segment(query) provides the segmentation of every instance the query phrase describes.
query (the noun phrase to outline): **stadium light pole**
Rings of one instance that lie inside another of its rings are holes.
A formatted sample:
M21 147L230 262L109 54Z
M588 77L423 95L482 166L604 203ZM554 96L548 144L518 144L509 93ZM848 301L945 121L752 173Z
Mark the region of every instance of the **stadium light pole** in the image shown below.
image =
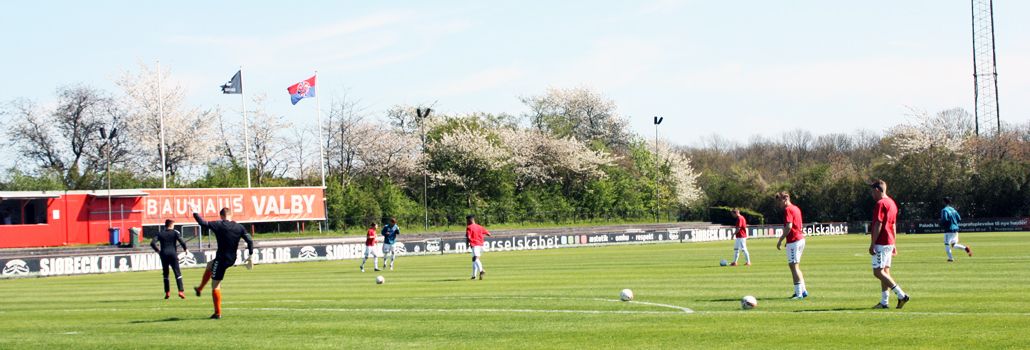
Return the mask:
M656 223L660 223L660 188L659 177L660 167L659 144L659 132L658 127L664 119L664 117L654 116L653 120L655 127L655 152L656 164L654 182L655 180L655 217Z

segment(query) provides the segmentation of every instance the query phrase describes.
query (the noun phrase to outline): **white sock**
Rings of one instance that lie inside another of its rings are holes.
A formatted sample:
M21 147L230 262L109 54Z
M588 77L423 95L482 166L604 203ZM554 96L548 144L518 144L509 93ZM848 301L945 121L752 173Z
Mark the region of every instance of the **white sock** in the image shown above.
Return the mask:
M807 293L807 289L804 280L803 280L799 282L801 292L803 293Z
M955 244L954 247L957 248L964 250L968 247L965 246L960 244Z
M472 264L472 276L475 277L478 273L479 268L478 263L474 261Z
M362 270L367 260L367 257L366 257L364 258L363 259L361 264L360 266Z
M484 272L482 271L486 271L485 270L481 261L482 260L477 260L476 262L478 265L479 271Z
M906 295L903 291L900 286L896 284L892 289L895 293L899 300L900 299L904 299Z
M378 256L374 257L374 267L377 268L379 267L378 261L378 257L376 257ZM385 265L385 260L384 263Z
M734 256L733 263L736 263L738 260L740 253L740 251L736 249L734 249Z
M949 260L953 260L952 249L951 245L945 244L945 245L947 256Z
M885 305L889 304L889 293L887 290L883 290L881 294L881 299L880 303Z
M747 263L750 263L750 259L748 250L744 249L746 250L743 250L744 255Z
M800 283L796 283L795 285L794 283L794 295L796 296L800 296L801 294L801 289L802 291L801 285Z

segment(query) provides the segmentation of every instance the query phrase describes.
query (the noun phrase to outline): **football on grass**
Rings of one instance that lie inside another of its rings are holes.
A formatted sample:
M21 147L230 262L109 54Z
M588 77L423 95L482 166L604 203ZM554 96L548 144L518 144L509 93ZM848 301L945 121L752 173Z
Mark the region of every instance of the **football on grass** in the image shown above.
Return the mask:
M620 294L620 299L623 301L629 301L633 300L634 296L633 291L629 289L623 289Z
M385 282L385 278L381 275L376 277L376 284L383 284Z
M741 305L742 309L747 310L751 309L757 306L757 299L753 296L747 295L749 296L744 296L741 301Z
M723 259L722 260L721 259L719 263L720 265L721 266L727 266L728 264L727 260Z

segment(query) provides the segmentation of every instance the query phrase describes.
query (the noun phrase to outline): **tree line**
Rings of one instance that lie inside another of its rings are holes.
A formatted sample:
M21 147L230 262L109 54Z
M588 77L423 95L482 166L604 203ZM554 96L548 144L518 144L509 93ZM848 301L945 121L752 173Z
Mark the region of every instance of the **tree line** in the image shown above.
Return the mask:
M973 136L971 116L960 108L933 113L913 111L910 121L886 130L817 135L799 129L770 138L758 136L739 144L715 135L690 145L651 141L630 131L614 100L587 88L550 89L520 98L525 110L517 115L489 112L421 115L415 109L433 106L396 105L385 111L369 111L348 95L331 97L321 125L297 126L265 111L265 96L257 95L247 102L253 184L257 186L320 186L320 149L324 148L327 181L326 196L331 227L349 228L393 216L408 226L421 226L427 215L431 226L460 223L468 212L477 214L489 224L587 221L712 220L712 207L741 207L775 224L781 219L771 195L780 190L790 191L810 222L868 220L872 204L866 183L875 177L886 180L906 219L935 217L942 195L950 195L966 217L1030 215L1030 123L1004 126L998 135ZM246 187L246 158L238 111L190 105L169 72L142 66L116 79L117 91L111 92L84 85L59 86L52 102L11 99L0 108L0 125L7 131L3 151L16 157L17 164L0 177L0 190L72 190L105 188L104 168L110 154L112 186L116 188L161 188L163 164L169 187ZM165 162L161 161L159 110L164 114ZM110 140L100 138L101 128L121 130ZM166 86L156 89L158 74Z

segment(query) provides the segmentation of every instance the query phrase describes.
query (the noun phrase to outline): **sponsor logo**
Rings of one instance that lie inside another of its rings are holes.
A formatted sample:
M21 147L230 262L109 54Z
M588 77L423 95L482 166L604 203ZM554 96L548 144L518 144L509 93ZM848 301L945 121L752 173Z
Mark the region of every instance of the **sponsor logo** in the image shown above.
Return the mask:
M393 247L392 252L396 254L406 254L407 250L404 244L394 244Z
M426 251L429 252L439 252L440 250L440 241L438 240L429 240L431 241L426 241Z
M318 255L316 249L312 246L305 246L300 249L300 250L298 258L301 259L314 259L318 257Z
M22 260L18 259L14 259L7 262L4 267L2 271L2 275L7 276L21 276L29 274L29 268L26 262Z
M180 265L188 267L196 265L197 263L195 256L191 253L183 252L178 255L178 261Z

